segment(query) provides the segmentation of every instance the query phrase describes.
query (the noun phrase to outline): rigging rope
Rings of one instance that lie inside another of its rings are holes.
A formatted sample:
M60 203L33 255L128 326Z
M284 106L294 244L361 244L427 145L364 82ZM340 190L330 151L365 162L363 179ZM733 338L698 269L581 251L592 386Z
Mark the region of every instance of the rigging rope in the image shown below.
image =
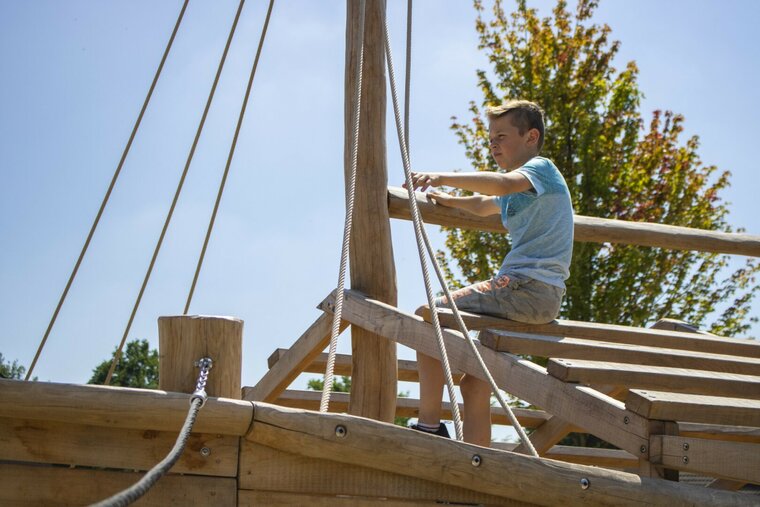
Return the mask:
M320 403L320 412L327 412L334 380L334 367L337 348L337 339L340 332L340 326L344 297L345 276L349 257L349 245L352 226L357 174L359 133L361 110L361 95L364 55L364 39L366 4L366 0L360 0L359 7L358 39L360 43L359 48L359 60L356 68L355 79L352 140L351 155L351 167L347 200L342 247L337 290L326 369Z
M84 257L118 178L149 103L178 30L189 2L189 0L185 0L150 87L127 142L103 200L71 274L50 321L26 375L25 380L29 380L58 316Z
M254 61L250 74L248 83L238 120L220 185L213 210L208 227L191 286L184 309L183 314L187 314L189 309L208 245L226 183L230 167L248 102L267 31L273 7L274 0L270 0L260 39Z
M231 44L245 0L240 1L215 77L214 81L207 100L206 105L187 159L172 202L151 260L138 295L119 345L115 353L103 385L109 385L117 364L120 359L123 348L146 287L149 280L179 197L191 163L211 105L221 73L225 63L229 48Z
M450 303L461 332L468 343L491 387L492 391L505 411L521 439L533 456L538 457L536 450L511 409L504 399L491 374L481 356L466 326L452 297L434 253L420 216L411 177L411 168L405 137L400 118L387 21L385 23L385 41L390 83L399 142L412 215L431 315L437 338L451 404L451 409L457 432L457 438L461 440L461 422L453 386L454 385L450 366L446 352L441 328L433 295L423 249L423 242L434 267L445 296Z

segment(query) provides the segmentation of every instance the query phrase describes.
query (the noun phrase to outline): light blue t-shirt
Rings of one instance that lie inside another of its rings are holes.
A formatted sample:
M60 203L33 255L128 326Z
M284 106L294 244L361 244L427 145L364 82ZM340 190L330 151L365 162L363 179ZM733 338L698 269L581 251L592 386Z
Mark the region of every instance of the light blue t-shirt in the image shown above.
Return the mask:
M565 289L565 281L569 276L569 270L572 254L574 225L572 203L567 185L562 175L551 160L541 157L535 157L513 172L524 175L534 188L527 191L501 196L495 198L501 209L501 220L511 235L512 247L503 262L498 275L506 275L518 278L531 278Z

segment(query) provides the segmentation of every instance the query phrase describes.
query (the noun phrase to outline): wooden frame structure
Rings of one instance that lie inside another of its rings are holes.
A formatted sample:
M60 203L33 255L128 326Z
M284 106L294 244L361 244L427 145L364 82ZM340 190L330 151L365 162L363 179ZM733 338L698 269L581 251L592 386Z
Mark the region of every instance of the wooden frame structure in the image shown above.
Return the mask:
M255 386L240 388L240 320L186 317L161 319L161 391L0 380L0 505L76 505L98 501L133 483L169 451L187 412L191 358L201 353L215 356L223 375L212 374L208 392L213 395L200 413L186 450L178 464L140 501L140 505L319 505L402 506L453 503L464 505L756 505L757 496L729 491L760 484L760 343L716 337L671 320L648 329L565 321L535 326L475 315L464 315L471 330L481 330L479 350L499 386L535 407L515 410L542 458L525 456L521 445L499 444L484 448L423 434L382 422L417 414L418 400L396 398L396 380L417 381L416 363L396 359L396 342L430 355L438 354L428 314L412 315L396 308L396 285L388 217L409 219L406 194L387 187L384 132L385 82L381 40L385 6L383 0L367 0L362 128L355 227L363 235L352 242L352 289L346 291L341 332L351 325L353 336L352 356L339 356L335 372L353 376L352 394L335 396L330 409L353 415L316 413L317 394L287 390L299 373L323 371L332 318L334 293L319 304L322 314L289 349L275 351L269 359L269 370ZM576 217L576 239L760 256L760 237ZM425 221L441 225L501 231L501 224L418 201ZM459 332L443 330L451 363L460 374L483 376ZM358 49L355 2L348 2L346 90L352 90ZM566 433L585 430L615 445L619 449L586 449L555 445ZM680 472L712 477L709 488L676 483ZM514 354L542 355L551 358L546 369ZM494 410L495 424L508 424L504 415ZM441 310L442 324L451 326L451 314ZM353 107L346 103L346 124Z

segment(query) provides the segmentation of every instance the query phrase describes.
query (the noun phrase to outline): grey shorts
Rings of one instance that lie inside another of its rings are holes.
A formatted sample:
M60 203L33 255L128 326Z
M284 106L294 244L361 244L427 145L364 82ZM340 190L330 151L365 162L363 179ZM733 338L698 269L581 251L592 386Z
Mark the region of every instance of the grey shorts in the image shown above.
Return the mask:
M494 316L526 323L540 324L550 322L558 316L565 289L532 279L518 279L505 275L501 275L489 280L471 285L455 291L451 295L458 308L463 311ZM436 307L450 308L446 297L436 298Z

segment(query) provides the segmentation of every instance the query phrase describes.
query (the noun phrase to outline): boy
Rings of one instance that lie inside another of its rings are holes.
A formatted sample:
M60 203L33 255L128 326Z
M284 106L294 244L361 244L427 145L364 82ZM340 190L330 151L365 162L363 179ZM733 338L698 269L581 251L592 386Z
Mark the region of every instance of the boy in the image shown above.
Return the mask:
M449 186L475 192L473 196L459 197L434 191L427 194L438 205L462 209L481 216L500 214L503 224L510 232L512 246L496 277L453 292L452 297L460 310L491 315L527 323L544 323L552 321L559 313L572 254L573 232L573 211L569 192L564 179L551 160L538 156L544 140L544 114L539 106L529 101L513 100L488 110L491 155L503 172L447 173L412 173L413 188L424 191L429 187ZM446 427L440 422L442 393L445 380L440 360L418 353L420 392L419 422L415 429L448 437ZM491 446L490 401L491 391L489 383L466 374L461 380L460 387L466 409L463 432L465 441L483 446ZM437 307L448 307L448 302L445 297L436 300Z

